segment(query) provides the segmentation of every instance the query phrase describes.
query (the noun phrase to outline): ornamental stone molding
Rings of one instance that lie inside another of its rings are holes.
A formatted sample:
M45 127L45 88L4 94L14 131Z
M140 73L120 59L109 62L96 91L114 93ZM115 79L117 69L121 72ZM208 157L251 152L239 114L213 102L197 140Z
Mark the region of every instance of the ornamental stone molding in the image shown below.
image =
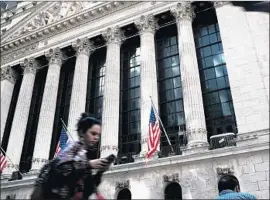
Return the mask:
M146 32L150 32L154 33L158 27L157 22L154 16L152 14L150 15L142 15L136 23L135 21L135 25L138 29L140 33Z
M91 52L92 53L94 48L94 44L88 39L90 38L85 38L81 39L77 39L74 43L73 41L72 46L77 52L77 54L84 54L88 56L89 56Z
M49 49L49 50L45 52L45 56L48 58L50 66L52 64L56 64L60 66L61 66L63 61L65 58L61 50L59 49L61 48L57 48L53 49Z
M50 161L48 159L40 158L33 158L32 161L32 163L41 163L46 164Z
M118 147L114 145L104 145L100 147L100 151L109 150L114 150L118 151Z
M130 189L130 181L128 180L124 181L122 181L116 182L115 190L119 190L120 189L126 188Z
M179 173L173 173L175 174L167 175L163 175L163 183L166 183L175 182L179 183Z
M31 73L35 74L37 70L38 65L37 61L33 58L27 58L22 61L20 63L21 66L24 67L24 74Z
M15 72L11 67L12 66L5 66L7 67L2 67L1 70L1 81L6 80L10 81L11 83L15 84L17 78L17 74Z
M125 37L124 38L124 34L121 30L119 26L114 26L116 27L110 27L105 30L102 34L107 43L114 43L121 44Z
M40 41L66 31L70 29L78 27L80 24L84 24L88 22L92 21L109 14L117 12L117 11L140 3L141 2L109 2L103 3L93 8L85 9L84 10L67 17L67 16L60 19L52 22L50 18L47 17L40 19L46 13L46 12L41 10L36 14L40 17L38 19L43 22L34 22L38 24L30 25L26 26L27 32L23 31L15 37L12 37L1 42L5 43L1 48L2 55L4 55L15 49L17 49L19 45L20 47L29 45L29 43L35 41L36 44ZM37 26L39 28L32 28Z
M177 3L176 7L172 8L171 9L170 11L177 21L181 20L185 19L183 20L188 20L190 21L194 19L195 17L194 9L192 5L191 6L191 2L181 2Z

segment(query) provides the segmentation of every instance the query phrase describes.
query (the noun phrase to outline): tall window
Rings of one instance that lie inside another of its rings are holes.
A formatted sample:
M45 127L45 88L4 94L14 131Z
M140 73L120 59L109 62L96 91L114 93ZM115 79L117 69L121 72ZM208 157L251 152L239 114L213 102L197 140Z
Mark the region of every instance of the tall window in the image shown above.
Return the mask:
M91 56L91 63L89 67L88 82L87 100L86 105L86 111L92 114L94 114L100 121L102 118L102 108L103 98L104 86L105 72L106 52L106 48L102 48L94 52Z
M121 70L121 100L120 113L119 152L122 155L128 154L130 155L132 154L137 155L140 151L140 90L140 48L139 37L136 37L125 42L122 47L121 55L122 59Z
M218 134L229 132L237 132L233 103L230 88L225 59L224 57L223 48L216 16L215 11L212 9L198 14L194 22L194 34L196 46L198 63L199 65L200 77L203 95L204 106L208 135L208 137Z
M177 36L176 25L172 25L158 31L156 36L157 62L158 85L159 97L160 116L168 135L171 142L176 149L183 141L183 135L180 134L185 130L185 118L184 111L182 90L179 58ZM168 146L168 142L164 134L162 134L161 141L161 147Z
M28 120L27 125L24 142L23 149L21 157L20 166L20 171L23 172L27 172L31 169L32 157L34 149L37 129L39 118L39 116L42 100L44 89L48 67L43 67L37 71L35 79L30 108Z
M18 77L15 84L14 88L10 105L9 109L6 123L3 135L3 139L1 143L1 146L5 152L7 149L12 124L18 98L22 81L23 75L22 69L18 70L19 67L17 66L13 68L17 70L16 71L18 75Z
M61 120L62 118L64 122L67 126L68 120L69 111L73 80L75 65L75 58L72 58L68 60L62 65L60 76L60 78L58 92L56 108L55 115L54 123L53 134L50 151L50 160L54 156L56 148L57 143L58 143L62 127L63 127Z

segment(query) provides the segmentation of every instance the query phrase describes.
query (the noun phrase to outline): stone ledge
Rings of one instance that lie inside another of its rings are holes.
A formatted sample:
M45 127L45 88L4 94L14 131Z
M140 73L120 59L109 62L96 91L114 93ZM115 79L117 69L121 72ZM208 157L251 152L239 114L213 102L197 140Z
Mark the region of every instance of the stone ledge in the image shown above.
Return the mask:
M204 152L194 154L186 155L181 155L170 157L164 158L160 158L156 160L152 160L148 161L147 166L147 168L153 168L157 166L164 166L181 163L186 164L189 162L195 162L193 161L212 159L222 157L230 156L247 153L250 152L260 151L269 149L269 143L263 143L261 144L252 144L252 145L237 147L239 146L224 148L222 148L214 150L208 150ZM115 175L115 173L126 172L133 170L140 170L145 167L145 164L142 160L141 162L125 164L116 166L114 166L106 173L104 174L109 175Z

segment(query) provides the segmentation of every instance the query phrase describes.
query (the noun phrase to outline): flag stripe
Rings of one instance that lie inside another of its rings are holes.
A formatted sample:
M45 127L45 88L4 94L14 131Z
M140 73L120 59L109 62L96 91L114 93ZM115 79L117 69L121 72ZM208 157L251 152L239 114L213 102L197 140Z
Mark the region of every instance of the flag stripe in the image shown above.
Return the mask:
M0 158L0 172L1 174L7 165L7 159L5 155L4 156L2 152L1 151Z
M68 134L67 133L67 132L64 127L63 127L61 131L61 132L58 144L57 145L55 153L55 157L66 147L69 142L70 139Z
M159 121L157 120L155 115L153 106L151 106L151 110L149 124L148 135L148 139L147 143L148 145L148 151L146 157L148 158L152 156L157 150L159 144L161 133L161 131L159 125Z

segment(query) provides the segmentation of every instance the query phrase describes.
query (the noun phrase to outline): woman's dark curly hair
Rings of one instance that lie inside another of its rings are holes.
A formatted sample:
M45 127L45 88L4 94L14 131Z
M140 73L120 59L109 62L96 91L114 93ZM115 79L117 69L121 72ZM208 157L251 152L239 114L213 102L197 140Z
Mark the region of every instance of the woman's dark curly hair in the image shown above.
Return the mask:
M87 113L82 113L80 119L78 120L77 127L77 131L80 132L80 130L83 134L87 132L86 131L94 125L101 125L101 123L94 115Z

